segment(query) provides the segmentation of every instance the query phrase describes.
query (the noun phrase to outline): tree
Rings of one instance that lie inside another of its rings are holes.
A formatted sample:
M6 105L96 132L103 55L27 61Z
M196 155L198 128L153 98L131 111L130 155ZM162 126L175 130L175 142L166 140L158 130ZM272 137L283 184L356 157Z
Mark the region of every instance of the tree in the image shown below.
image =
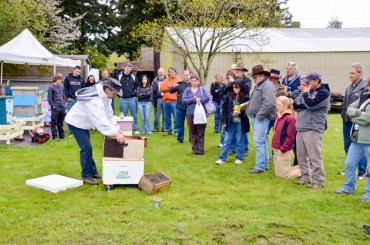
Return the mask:
M61 53L69 51L71 46L75 40L77 40L80 34L77 23L83 16L73 17L65 16L61 16L62 11L59 0L39 0L43 7L44 16L45 20L45 27L46 31L45 36L45 41L42 43L52 52L57 53Z
M43 12L42 8L39 8L39 4L34 1L30 1L14 0L10 1L0 0L0 34L0 46L9 41L20 33L27 27L35 36L38 40L42 42L46 31L45 26L46 21L43 17Z
M152 21L164 16L166 15L163 5L158 1L136 0L120 0L117 5L118 19L117 23L120 30L117 34L116 39L116 44L115 49L118 54L122 54L126 53L130 61L137 57L140 50L141 46L147 44L143 38L138 37L137 33L143 31L137 28L139 24L148 21Z
M39 41L48 49L52 52L59 53L61 52L67 47L78 37L78 30L76 23L79 18L74 18L58 16L61 12L60 3L58 0L39 0L35 1L15 0L10 1L0 1L0 9L3 9L0 13L0 31L2 34L0 37L0 45L1 45L12 39L26 28L28 28Z
M105 69L107 67L108 59L106 56L98 52L97 47L95 46L88 45L84 47L83 46L82 53L83 53L88 55L91 62L91 66L95 68L101 69Z
M164 7L167 14L163 17L141 23L135 28L142 31L133 34L138 38L142 38L146 43L150 43L157 51L163 46L163 42L167 41L176 47L175 52L183 57L185 65L190 64L202 79L208 78L208 70L216 54L225 49L232 46L232 40L240 38L252 39L261 45L266 44L267 39L263 35L263 29L256 30L257 28L273 26L280 27L288 24L291 19L291 15L286 9L281 6L288 1L272 0L268 1L252 0L236 0L232 1L226 0L158 0ZM164 27L168 27L169 39L162 39ZM172 37L175 36L176 40Z
M80 31L80 35L74 44L74 48L80 51L86 46L88 45L97 47L98 52L102 53L107 56L113 51L115 39L117 22L117 12L116 7L118 0L62 0L61 3L64 9L60 15L74 17L72 18L80 17L79 25Z
M329 23L327 27L328 28L332 28L341 29L342 27L343 22L342 22L337 18L339 17L332 17L331 21L329 21Z

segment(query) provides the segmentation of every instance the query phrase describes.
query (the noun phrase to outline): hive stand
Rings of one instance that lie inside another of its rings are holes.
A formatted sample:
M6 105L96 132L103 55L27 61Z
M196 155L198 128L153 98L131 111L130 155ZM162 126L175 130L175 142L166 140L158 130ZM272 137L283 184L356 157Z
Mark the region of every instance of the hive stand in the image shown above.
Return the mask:
M33 130L38 126L44 126L43 117L44 119L44 114L41 114L35 117L15 117L16 122L23 122L26 124L23 126L23 130Z
M10 145L10 140L17 137L22 138L23 138L24 130L24 128L23 128L26 123L27 122L16 122L12 124L8 125L0 125L0 140L4 140L6 141L6 145Z

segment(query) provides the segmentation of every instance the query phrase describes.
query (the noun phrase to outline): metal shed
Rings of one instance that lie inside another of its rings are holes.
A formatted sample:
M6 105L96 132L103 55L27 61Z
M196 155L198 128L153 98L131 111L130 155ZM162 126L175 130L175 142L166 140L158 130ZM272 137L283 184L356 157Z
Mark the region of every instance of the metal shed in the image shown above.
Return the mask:
M263 36L268 41L268 45L258 46L253 40L245 39L235 39L230 46L216 55L209 70L209 74L205 86L209 87L216 73L220 73L225 74L232 64L238 62L243 62L248 69L258 64L262 64L268 69L274 68L279 69L284 76L287 63L291 61L297 62L298 66L298 70L301 74L305 74L311 71L316 71L322 75L323 82L330 84L332 92L344 94L345 89L349 83L348 74L349 66L353 63L357 62L363 64L365 69L365 74L366 79L370 73L370 27L365 28L346 28L340 29L318 28L269 28L262 30ZM184 62L183 58L175 53L175 45L168 44L168 42L163 42L163 46L161 54L161 66L165 68L173 66L177 69L180 77L184 68ZM182 45L171 28L166 28L164 39L170 39L178 45ZM193 39L189 35L189 42Z

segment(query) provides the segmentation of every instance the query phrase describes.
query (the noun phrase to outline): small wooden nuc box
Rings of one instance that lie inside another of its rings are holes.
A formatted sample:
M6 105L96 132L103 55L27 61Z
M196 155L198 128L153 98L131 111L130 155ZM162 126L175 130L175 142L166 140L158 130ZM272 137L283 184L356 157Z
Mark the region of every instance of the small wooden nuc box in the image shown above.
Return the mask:
M139 183L138 187L149 194L153 194L161 190L166 189L171 185L172 181L171 179L161 172L156 172L151 174L143 175Z

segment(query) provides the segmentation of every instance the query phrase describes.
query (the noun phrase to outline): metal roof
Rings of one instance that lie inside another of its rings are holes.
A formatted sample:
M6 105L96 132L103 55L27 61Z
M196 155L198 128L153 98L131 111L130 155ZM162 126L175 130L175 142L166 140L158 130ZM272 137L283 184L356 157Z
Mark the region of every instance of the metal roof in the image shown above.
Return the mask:
M262 34L262 38L255 39L245 38L236 38L230 41L225 49L220 52L260 52L265 53L284 52L353 52L370 51L370 26L363 28L344 28L340 29L324 28L271 28L252 30L240 29L235 32L244 32L248 36L257 33ZM195 28L193 29L186 29L180 30L187 35L186 45L190 48L191 52L196 52L194 41L194 34L197 35L206 29L202 28ZM176 34L172 28L165 28L171 38L177 45L184 46L183 42ZM209 38L213 29L208 29L202 40ZM221 31L224 29L217 29Z

